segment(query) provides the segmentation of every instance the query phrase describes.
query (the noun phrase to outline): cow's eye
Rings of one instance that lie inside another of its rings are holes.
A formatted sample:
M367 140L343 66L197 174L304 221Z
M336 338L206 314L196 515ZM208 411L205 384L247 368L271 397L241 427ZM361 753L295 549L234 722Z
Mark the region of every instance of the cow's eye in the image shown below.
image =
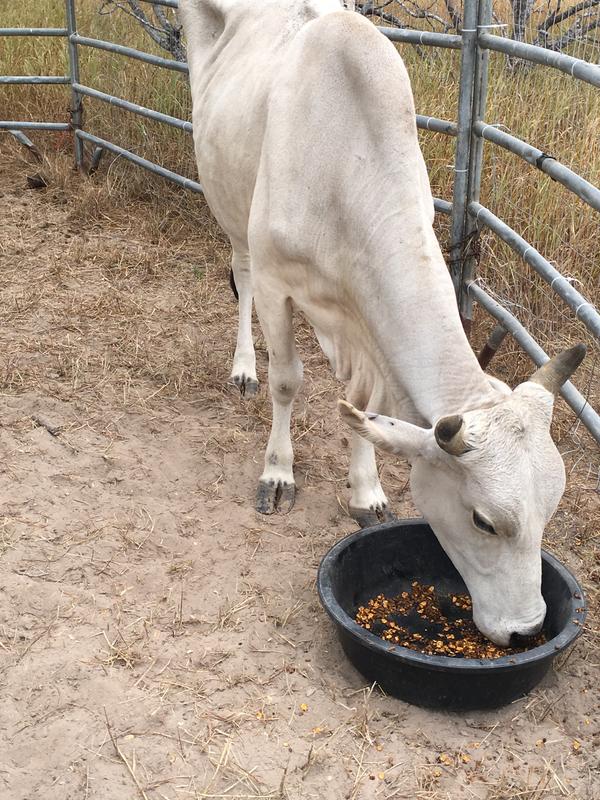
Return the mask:
M476 527L482 531L489 534L496 535L496 531L493 525L480 516L477 511L473 511L473 522Z

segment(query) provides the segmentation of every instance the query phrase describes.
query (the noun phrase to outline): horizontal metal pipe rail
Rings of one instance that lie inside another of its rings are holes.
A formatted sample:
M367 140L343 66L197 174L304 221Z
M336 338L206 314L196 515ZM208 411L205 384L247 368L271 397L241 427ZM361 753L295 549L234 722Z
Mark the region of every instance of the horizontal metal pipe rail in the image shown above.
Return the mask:
M448 215L452 214L452 203L448 201L438 198L434 198L434 207L436 212L441 213Z
M0 28L0 36L48 36L65 37L67 34L67 28Z
M150 3L154 5L158 5L176 9L180 6L178 0L140 0L143 2Z
M72 34L68 40L73 44L103 50L138 60L161 67L188 74L188 68L186 63L157 56L129 47L102 40L81 36L77 34Z
M560 53L540 47L487 33L480 33L478 39L480 46L490 50L555 68L573 77L600 88L600 66Z
M52 130L57 131L70 130L71 128L70 123L48 122L20 121L15 120L13 121L0 121L0 130Z
M78 129L74 134L80 139L86 141L124 158L139 166L164 178L184 188L199 193L203 192L202 186L197 182L182 176L142 157L111 142Z
M429 116L427 116L416 114L417 127L424 130L441 133L452 136L457 136L457 127L456 123L449 121Z
M531 245L509 226L481 204L472 202L468 207L468 213L479 222L483 223L493 231L517 253L538 273L575 313L576 318L583 322L592 335L600 342L600 315L593 305L573 287L569 281Z
M479 121L474 123L473 130L476 135L505 149L520 157L574 193L594 209L600 210L600 190L556 159L522 140L507 133L491 125Z
M187 73L188 69L187 63L161 57L129 47L98 39L72 34L69 38L72 43L103 50L139 60L169 69ZM456 49L460 49L461 37L434 33L400 29L377 28L392 41L403 41ZM427 41L432 38L436 41Z
M89 142L93 144L97 147L105 149L132 162L141 167L183 187L191 190L197 193L203 193L202 185L190 179L185 178L177 173L171 171L155 163L143 158L128 150L99 137L93 135L81 130L76 130L75 135L81 139ZM434 197L434 207L437 212L447 214L451 213L452 205L450 202Z
M0 85L25 85L29 84L34 85L58 85L71 83L69 76L0 76Z
M468 285L467 290L480 305L506 329L538 367L548 361L549 357L521 323L514 316L498 303L484 290L474 282ZM586 427L596 441L600 444L600 417L581 393L575 388L571 382L566 382L560 390L561 395Z
M8 132L10 134L18 141L24 146L28 148L35 155L38 160L41 160L41 155L40 157L39 152L32 141L21 131L12 129L9 129Z
M131 112L183 130L192 134L192 123L117 97L75 82L72 87L81 94L91 97ZM417 115L417 125L420 129L456 136L457 128L455 124L449 121L422 115ZM66 83L70 79L66 78Z
M462 38L460 35L446 34L430 31L419 31L411 29L395 28L377 26L377 29L391 41L427 46L431 46L449 49L461 49Z
M73 88L79 93L93 98L141 116L161 122L189 133L193 131L191 122L161 112L120 98L79 83L74 83ZM433 131L437 133L443 133L449 136L456 136L456 126L453 122L435 117L428 117L417 113L417 127L423 130Z
M192 129L192 123L131 102L75 82L72 87L80 93L142 116L155 120L191 133ZM422 129L454 136L456 135L456 124L449 121L427 116L417 115L417 127ZM67 77L64 82L70 82Z
M101 101L113 106L123 109L144 117L163 123L190 133L192 132L192 123L157 111L105 93L87 86L77 83L73 83L73 89L82 94Z

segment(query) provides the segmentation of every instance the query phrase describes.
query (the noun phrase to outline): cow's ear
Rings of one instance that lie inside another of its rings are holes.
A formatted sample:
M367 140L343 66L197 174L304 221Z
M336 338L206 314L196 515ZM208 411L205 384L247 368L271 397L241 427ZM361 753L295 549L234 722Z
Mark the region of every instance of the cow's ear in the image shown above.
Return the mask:
M339 400L338 405L342 418L356 431L366 439L382 450L398 455L412 461L418 457L425 455L432 438L431 430L422 428L403 421L380 415L360 411L346 401Z

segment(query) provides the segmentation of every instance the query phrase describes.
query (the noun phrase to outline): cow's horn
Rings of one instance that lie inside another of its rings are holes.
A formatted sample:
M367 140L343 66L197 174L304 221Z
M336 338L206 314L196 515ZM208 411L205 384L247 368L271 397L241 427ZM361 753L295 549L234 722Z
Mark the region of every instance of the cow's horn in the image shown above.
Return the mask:
M553 394L557 394L562 386L570 377L581 363L586 353L586 346L581 343L569 349L563 351L552 358L542 366L530 377L529 381L541 385L546 389Z
M469 450L464 440L463 433L463 429L464 421L462 415L452 415L440 419L435 426L435 437L439 447L449 454L456 456L461 456Z

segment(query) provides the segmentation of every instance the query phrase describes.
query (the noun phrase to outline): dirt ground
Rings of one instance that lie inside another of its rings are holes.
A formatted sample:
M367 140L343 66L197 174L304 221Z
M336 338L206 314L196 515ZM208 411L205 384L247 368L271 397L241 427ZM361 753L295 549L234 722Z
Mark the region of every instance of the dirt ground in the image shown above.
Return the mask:
M176 193L165 190L164 217L154 221L142 196L112 211L110 182L76 178L37 192L27 189L26 176L39 169L4 138L0 148L0 388L0 462L2 494L0 513L0 798L8 800L183 800L187 798L272 798L302 800L573 798L600 798L600 698L597 600L599 582L597 452L566 436L560 444L569 469L569 488L545 541L582 579L593 609L580 642L533 694L497 712L454 714L427 711L381 695L348 664L315 595L318 560L335 541L355 528L344 512L348 441L333 404L340 392L306 330L300 332L307 376L294 424L300 493L291 515L263 518L253 511L253 496L268 432L270 408L264 389L256 399L243 400L226 383L235 336L235 302L226 283L228 247L199 200L196 233L180 220ZM412 515L405 464L386 461L382 481L398 515ZM259 377L265 379L266 353L257 329Z

